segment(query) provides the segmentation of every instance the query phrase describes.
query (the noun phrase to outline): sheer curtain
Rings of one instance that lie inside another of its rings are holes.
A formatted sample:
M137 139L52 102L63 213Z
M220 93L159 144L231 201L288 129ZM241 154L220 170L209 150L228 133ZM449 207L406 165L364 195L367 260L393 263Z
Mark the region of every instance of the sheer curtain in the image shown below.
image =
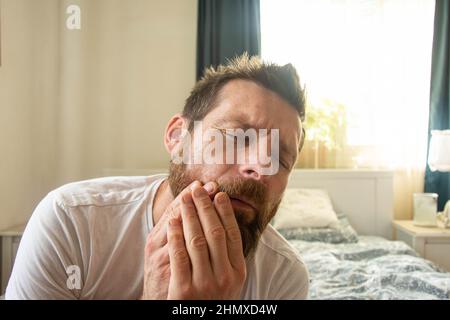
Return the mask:
M346 0L283 0L279 1L261 0L262 57L267 60L283 63L291 62L297 67L301 80L306 86L308 94L308 104L306 125L307 139L297 166L307 168L369 168L394 170L395 214L396 219L412 218L412 192L422 192L426 157L429 94L434 8L433 0Z

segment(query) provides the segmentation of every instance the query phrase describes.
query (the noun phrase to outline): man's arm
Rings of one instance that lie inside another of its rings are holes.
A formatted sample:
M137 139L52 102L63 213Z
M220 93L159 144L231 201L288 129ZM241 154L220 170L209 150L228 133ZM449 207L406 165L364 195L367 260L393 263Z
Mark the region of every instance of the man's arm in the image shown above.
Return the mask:
M75 261L77 241L74 237L72 223L63 206L56 201L55 192L50 192L38 205L28 223L20 243L12 273L5 294L5 299L74 299L78 298L82 284L81 273L79 269L82 265ZM73 272L73 276L80 278L71 282L72 290L68 286L68 276L67 271Z

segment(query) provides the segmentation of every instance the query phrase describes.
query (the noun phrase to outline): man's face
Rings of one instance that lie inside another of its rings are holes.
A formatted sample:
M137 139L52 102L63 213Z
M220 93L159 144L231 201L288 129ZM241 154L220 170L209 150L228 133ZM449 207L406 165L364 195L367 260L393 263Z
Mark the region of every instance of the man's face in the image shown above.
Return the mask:
M190 136L194 139L211 129L223 132L227 129L255 129L257 133L259 129L279 129L279 141L271 141L270 134L266 141L268 154L273 153L274 146L279 148L279 156L271 161L279 161L279 167L275 174L266 175L264 169L268 165L262 163L249 160L250 145L234 149L236 156L240 152L245 153L244 162L240 161L221 163L185 163L177 164L171 163L169 181L172 192L175 197L192 182L196 180L206 183L210 181L217 181L220 191L225 191L229 195L242 235L245 255L247 256L254 251L261 234L275 213L287 184L289 175L297 159L301 132L301 126L296 110L276 94L269 90L251 81L239 80L234 80L229 82L222 88L216 101L216 107L206 115L202 121L201 128L194 129ZM214 140L204 140L201 144L201 150L205 150ZM191 148L189 152L192 159L199 148ZM255 144L262 144L262 138L258 138ZM181 145L174 152L182 153ZM225 153L231 151L224 149Z

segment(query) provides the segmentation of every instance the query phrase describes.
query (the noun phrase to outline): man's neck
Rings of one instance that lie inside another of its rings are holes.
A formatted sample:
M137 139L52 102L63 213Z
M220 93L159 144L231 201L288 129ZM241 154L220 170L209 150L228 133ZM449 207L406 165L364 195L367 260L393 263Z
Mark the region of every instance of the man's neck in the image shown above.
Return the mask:
M154 198L152 208L152 212L153 226L155 226L158 222L162 216L164 212L169 205L174 199L173 195L170 188L168 178L161 183L158 189Z

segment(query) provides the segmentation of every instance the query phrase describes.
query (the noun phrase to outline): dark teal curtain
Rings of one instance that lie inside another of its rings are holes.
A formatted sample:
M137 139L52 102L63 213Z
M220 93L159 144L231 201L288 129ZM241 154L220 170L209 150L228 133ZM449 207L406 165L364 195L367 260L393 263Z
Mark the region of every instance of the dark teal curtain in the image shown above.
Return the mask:
M226 60L241 54L246 51L251 55L260 55L261 46L260 35L260 4L259 0L199 0L198 5L197 55L197 80L201 77L205 68L211 66L215 67L226 62Z
M446 0L436 0L433 43L431 81L429 120L429 132L435 129L439 130L450 129L450 115L449 111L450 99L450 84L449 80L450 76L449 64L450 56L449 45L450 31L449 27L450 11L450 1ZM425 176L425 192L435 192L439 194L438 203L439 211L442 211L446 201L450 199L450 173L442 172L431 172L427 165Z

